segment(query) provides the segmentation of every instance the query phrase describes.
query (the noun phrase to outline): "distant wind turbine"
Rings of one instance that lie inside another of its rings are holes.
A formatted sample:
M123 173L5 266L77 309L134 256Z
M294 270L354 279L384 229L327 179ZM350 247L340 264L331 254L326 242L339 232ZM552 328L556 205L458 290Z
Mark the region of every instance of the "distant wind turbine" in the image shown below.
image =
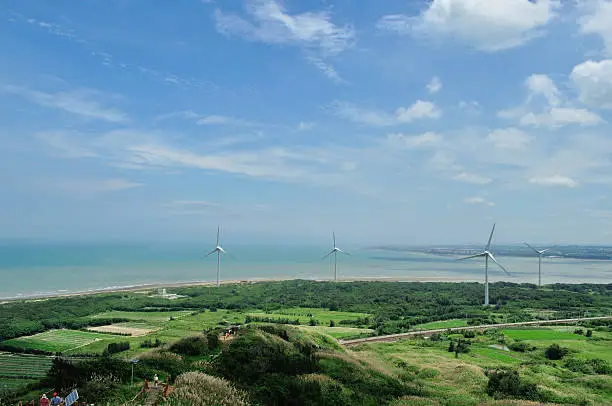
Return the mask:
M498 265L506 274L510 276L510 273L499 263L496 260L492 253L489 251L491 243L495 228L495 224L494 224L487 244L483 252L465 257L457 259L457 261L475 258L481 257L485 257L485 297L484 306L489 306L489 297L488 274L488 265L489 259Z
M527 243L525 242L524 244L535 252L538 256L539 261L538 274L538 286L541 286L541 272L542 258L543 254L547 252L556 247L556 246L551 247L543 250L538 250L533 247Z
M334 256L334 281L338 280L337 279L337 254L340 253L347 255L351 255L350 254L342 250L336 246L336 243L335 232L333 232L333 248L329 253L325 255L322 259L328 258L329 256L333 254Z
M220 262L221 254L225 254L227 253L220 245L220 228L218 225L217 237L217 241L216 248L210 252L205 256L207 257L215 253L217 254L217 277L216 286L219 287L220 285Z

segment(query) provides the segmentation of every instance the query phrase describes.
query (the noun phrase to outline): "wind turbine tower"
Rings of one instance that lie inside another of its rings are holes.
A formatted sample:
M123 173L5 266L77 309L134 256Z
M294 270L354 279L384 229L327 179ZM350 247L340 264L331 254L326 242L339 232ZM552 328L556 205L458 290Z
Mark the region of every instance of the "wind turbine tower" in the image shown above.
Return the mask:
M457 261L475 258L484 257L485 259L485 295L484 306L489 306L489 297L488 274L488 266L489 260L493 261L496 264L508 275L510 276L510 273L498 262L490 251L489 251L492 239L495 229L495 224L494 224L487 244L482 252L477 254L457 259Z
M541 270L542 260L543 254L547 252L556 247L556 246L551 247L543 250L538 250L533 247L527 243L525 242L524 244L531 249L537 254L539 260L538 275L538 286L542 287L541 286Z
M216 286L219 287L220 285L220 259L222 254L226 254L226 252L220 245L220 227L218 227L217 236L217 241L216 248L210 252L205 256L207 257L215 253L217 254L217 273Z
M336 246L336 243L335 232L333 232L333 248L329 253L325 255L322 259L327 259L330 255L334 254L334 281L338 280L337 279L337 254L340 253L347 255L351 255L350 254L342 250Z

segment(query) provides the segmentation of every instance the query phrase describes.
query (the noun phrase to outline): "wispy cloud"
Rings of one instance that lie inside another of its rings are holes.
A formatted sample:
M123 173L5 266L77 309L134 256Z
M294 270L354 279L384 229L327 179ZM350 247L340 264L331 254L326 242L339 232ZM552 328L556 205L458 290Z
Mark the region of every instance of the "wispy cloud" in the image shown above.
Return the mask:
M342 118L350 120L357 123L380 127L397 125L411 122L420 119L436 119L441 117L442 112L433 102L417 100L415 103L408 107L399 107L393 115L383 111L364 108L359 106L344 102L334 102L331 108L332 112Z
M454 180L466 183L477 184L483 185L491 183L492 179L488 177L472 173L465 172L461 172L453 177Z
M348 84L348 82L343 78L340 75L332 65L326 62L320 58L312 57L307 57L307 59L312 65L316 67L326 76L331 80L338 84Z
M83 37L77 30L54 22L44 21L14 13L13 22L19 22L29 24L43 30L52 35L59 37L77 44L87 50L91 56L98 59L102 65L123 70L138 72L153 80L186 88L199 88L216 89L216 87L212 82L195 78L189 78L180 76L171 72L165 72L151 67L147 67L116 58L111 52L104 50L102 46L98 44L94 41Z
M413 149L420 148L430 148L438 146L444 141L443 137L439 134L432 132L427 132L419 135L407 135L400 133L392 133L387 136L387 141L392 147Z
M529 183L538 185L547 186L567 187L572 188L578 186L578 183L573 179L566 176L559 175L558 173L554 175L541 177L533 177L529 179Z
M141 183L135 182L122 178L108 178L104 179L94 178L40 178L40 188L48 190L52 192L59 192L65 194L69 194L74 197L93 197L97 195L108 193L118 192L145 186Z
M464 203L472 205L481 205L488 206L490 207L495 205L494 203L485 199L481 197L472 197L464 199Z
M538 0L534 1L514 0L489 0L484 2L479 0L433 0L421 14L416 17L400 14L387 15L380 19L377 25L379 29L402 35L415 35L439 39L460 41L481 51L494 52L520 46L544 33L543 28L551 22L556 16L556 10L560 7L560 2L556 0Z
M570 125L591 126L603 123L604 121L599 115L587 109L575 107L560 91L552 79L546 75L539 74L535 74L528 77L525 81L525 86L528 92L525 101L520 106L499 111L497 116L504 119L518 120L519 124L523 126L546 127L553 129L558 129ZM545 103L538 103L538 98L544 99Z
M23 87L6 85L3 90L7 93L17 95L41 106L51 108L58 109L85 118L102 120L110 122L119 123L128 121L128 116L120 110L103 106L97 99L101 97L103 93L89 89L80 89L64 92L48 93L32 90Z
M441 79L437 76L434 76L427 85L426 87L429 93L434 94L440 91L443 87Z
M247 19L235 14L229 14L217 9L214 14L217 29L220 33L230 36L236 36L248 41L282 45L293 45L306 51L306 59L326 76L336 83L346 83L333 66L324 60L347 50L356 42L355 30L348 24L341 26L332 22L331 14L327 11L306 12L293 14L289 13L285 6L274 0L253 0L247 3L246 9Z
M600 0L592 0L577 3L583 13L579 21L580 30L582 34L596 35L600 37L604 44L604 53L609 56L612 56L612 28L610 22L612 19L612 4L610 1Z

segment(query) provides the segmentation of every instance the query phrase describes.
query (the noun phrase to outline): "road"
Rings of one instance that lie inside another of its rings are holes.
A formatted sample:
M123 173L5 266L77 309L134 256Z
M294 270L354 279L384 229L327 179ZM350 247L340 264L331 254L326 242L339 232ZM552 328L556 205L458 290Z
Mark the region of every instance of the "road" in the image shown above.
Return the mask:
M525 322L494 324L473 326L449 328L412 331L404 333L381 336L377 336L350 340L337 340L340 344L347 347L372 342L390 342L419 335L428 335L450 331L481 330L495 328L501 328L519 326L550 324L569 324L582 321L612 319L612 316L602 316L598 317L578 318L553 320L542 320Z

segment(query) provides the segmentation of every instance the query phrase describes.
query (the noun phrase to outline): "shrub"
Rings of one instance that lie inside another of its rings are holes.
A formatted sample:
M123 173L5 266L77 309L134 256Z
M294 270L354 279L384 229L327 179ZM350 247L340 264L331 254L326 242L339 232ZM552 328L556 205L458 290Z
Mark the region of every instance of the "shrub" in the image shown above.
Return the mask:
M468 340L459 339L455 345L454 349L455 355L457 358L459 354L464 353L468 353L470 350L469 346L471 345L471 344Z
M171 345L169 349L173 352L179 354L189 356L196 356L201 355L208 354L209 350L207 339L203 335L199 334L193 336L185 337Z
M561 347L557 344L551 344L545 351L545 355L547 359L554 360L559 360L563 358L569 351L566 347Z
M208 331L206 336L207 344L209 350L215 350L218 346L220 341L219 338L219 332L216 330L211 330L209 331Z
M474 331L472 330L467 330L463 332L464 339L465 338L475 338L476 335Z
M335 327L335 324L333 320L330 320L329 327Z
M318 324L316 320L314 318L310 318L309 321L309 325L312 326L316 326Z
M158 339L160 338L155 338L155 342L150 339L148 339L142 342L140 346L142 348L155 348L159 347L163 345L163 342Z
M528 344L527 343L518 341L519 342L514 342L508 345L508 348L513 351L520 352L532 351L536 349L536 347Z
M488 373L487 394L497 399L502 398L515 398L533 400L538 400L540 395L535 384L529 383L522 380L517 370L512 371L504 370L496 370Z
M574 332L574 334L582 335L584 334L584 330L582 329L575 329Z
M130 349L130 343L128 342L120 342L116 343L111 343L109 344L104 352L105 355L109 355L114 354L121 352L126 351Z
M231 383L223 379L198 372L188 372L179 376L175 382L175 388L171 394L168 404L172 406L198 406L213 405L244 406L249 405L246 393L236 389Z
M430 341L434 342L442 340L441 339L441 335L438 333L433 333L430 337Z
M455 343L456 342L452 341L449 343L448 352L455 352Z
M589 328L586 332L585 336L588 337L592 337L592 330L590 329Z
M585 374L599 374L603 375L612 374L612 368L606 360L600 359L590 359L586 360L573 358L569 358L564 362L564 366L570 370L574 372L579 372Z

